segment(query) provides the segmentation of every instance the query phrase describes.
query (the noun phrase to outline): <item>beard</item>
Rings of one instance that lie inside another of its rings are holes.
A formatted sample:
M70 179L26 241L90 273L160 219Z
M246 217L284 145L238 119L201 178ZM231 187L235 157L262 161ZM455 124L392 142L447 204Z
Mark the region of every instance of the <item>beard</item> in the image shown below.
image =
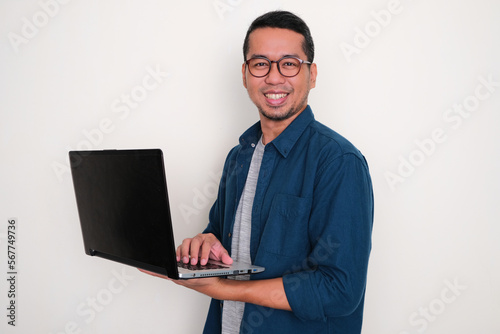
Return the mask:
M301 110L291 108L284 112L280 113L270 113L264 110L260 107L259 106L259 111L261 115L262 115L266 118L273 121L282 121L288 119L298 113ZM277 109L279 108L270 107L273 109Z
M266 111L261 105L257 106L259 113L269 120L276 121L281 121L286 120L290 118L303 110L307 106L307 102L308 96L306 95L298 105L300 106L293 106L286 110L285 111L279 112L280 107L266 106L271 112Z

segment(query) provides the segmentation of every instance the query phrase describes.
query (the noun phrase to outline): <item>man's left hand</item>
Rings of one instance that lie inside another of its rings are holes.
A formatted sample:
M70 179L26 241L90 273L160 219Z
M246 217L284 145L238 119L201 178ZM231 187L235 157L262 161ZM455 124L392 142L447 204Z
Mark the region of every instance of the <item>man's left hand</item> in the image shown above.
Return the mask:
M209 295L210 289L214 289L220 284L221 278L219 277L212 277L193 279L180 279L176 280L172 279L167 276L152 272L142 269L138 268L138 270L149 275L157 277L171 281L178 285L186 287L205 294Z

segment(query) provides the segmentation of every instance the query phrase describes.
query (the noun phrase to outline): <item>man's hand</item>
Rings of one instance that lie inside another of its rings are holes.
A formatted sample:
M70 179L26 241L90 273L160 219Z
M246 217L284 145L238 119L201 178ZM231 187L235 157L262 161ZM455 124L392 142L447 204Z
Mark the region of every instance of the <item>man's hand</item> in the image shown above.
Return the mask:
M214 285L219 285L221 278L217 277L192 279L180 279L176 280L172 279L167 276L153 272L138 268L138 270L146 274L153 276L171 281L178 285L186 287L194 290L200 292L207 294L208 291L204 291L208 288Z
M168 276L162 275L154 272L148 271L140 268L136 268L140 271L146 274L157 277L172 281L172 278L171 280Z
M166 276L139 269L140 271L150 275L166 279L171 281L179 285L192 289L213 298L221 300L231 300L251 303L267 307L291 311L284 289L283 283L281 277L264 280L253 280L247 281L227 279L216 277L212 277L182 280L172 280ZM194 266L200 258L200 265L205 265L209 259L229 264L233 262L227 251L213 234L209 233L207 234L199 234L193 238L185 239L176 251L177 260L186 263L191 262Z
M209 259L215 260L227 264L231 264L233 261L226 250L221 243L211 232L207 234L199 234L193 238L185 239L176 251L177 261L181 261L186 264L190 261L192 265L197 264L199 258L201 265L206 265Z
M200 257L200 265L206 265L209 259L215 260L227 264L231 264L233 261L227 251L213 234L209 233L207 234L199 234L193 238L185 239L181 245L177 248L176 253L177 261L181 260L185 263L191 262L192 265L196 265ZM190 279L188 283L184 280L173 280L163 275L148 271L143 269L139 269L141 272L161 278L173 281L177 284L192 288L209 285L218 281L218 279L202 278L204 279Z

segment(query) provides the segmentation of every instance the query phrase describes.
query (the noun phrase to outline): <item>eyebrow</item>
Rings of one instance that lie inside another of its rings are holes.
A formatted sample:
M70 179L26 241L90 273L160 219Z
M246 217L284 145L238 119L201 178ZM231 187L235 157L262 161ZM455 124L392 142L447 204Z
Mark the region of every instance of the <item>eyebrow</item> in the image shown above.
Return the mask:
M261 54L253 54L247 59L256 58L262 58L262 57L270 59L269 58L269 57L265 55ZM297 54L283 54L279 59L287 57L295 57L299 58L301 57Z

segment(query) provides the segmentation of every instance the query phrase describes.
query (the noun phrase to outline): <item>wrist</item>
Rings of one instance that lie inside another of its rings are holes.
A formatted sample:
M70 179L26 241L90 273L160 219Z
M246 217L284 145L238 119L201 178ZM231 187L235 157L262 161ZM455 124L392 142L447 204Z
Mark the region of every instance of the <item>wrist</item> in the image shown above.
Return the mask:
M211 284L205 285L198 291L207 295L215 299L222 300L243 301L245 289L244 289L246 281L242 281L224 278L218 278Z

